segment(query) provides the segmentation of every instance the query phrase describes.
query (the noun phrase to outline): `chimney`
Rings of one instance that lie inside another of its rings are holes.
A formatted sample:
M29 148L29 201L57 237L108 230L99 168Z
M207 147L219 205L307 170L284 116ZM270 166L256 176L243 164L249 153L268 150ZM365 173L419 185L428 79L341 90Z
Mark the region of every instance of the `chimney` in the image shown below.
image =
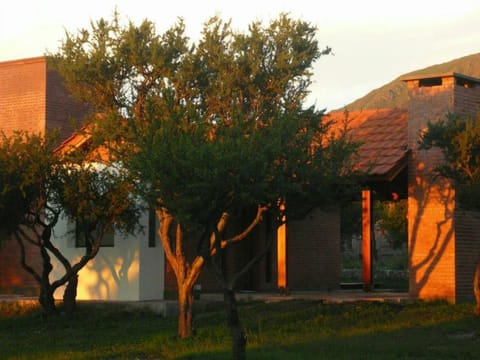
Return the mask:
M454 186L449 180L434 177L434 170L443 160L443 154L437 149L417 150L421 132L425 130L429 121L434 122L444 119L448 113L476 115L480 108L480 79L454 73L448 73L402 78L407 86L409 95L408 116L408 146L411 151L408 166L408 237L410 280L409 287L411 295L425 299L442 298L454 302L471 297L473 278L475 268L473 256L478 254L479 249L473 249L475 242L466 238L464 233L458 229L457 225L462 223L463 219L456 206Z

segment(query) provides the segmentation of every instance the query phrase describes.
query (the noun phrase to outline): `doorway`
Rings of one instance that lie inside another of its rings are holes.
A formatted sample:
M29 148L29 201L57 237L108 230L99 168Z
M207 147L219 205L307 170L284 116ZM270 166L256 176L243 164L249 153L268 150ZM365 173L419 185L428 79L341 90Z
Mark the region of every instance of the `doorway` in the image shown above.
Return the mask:
M407 292L408 288L407 207L407 199L392 191L391 196L387 197L381 192L371 191L372 196L371 205L371 265L372 289ZM362 200L360 196L343 206L341 213L341 289L364 289L364 269L362 249Z

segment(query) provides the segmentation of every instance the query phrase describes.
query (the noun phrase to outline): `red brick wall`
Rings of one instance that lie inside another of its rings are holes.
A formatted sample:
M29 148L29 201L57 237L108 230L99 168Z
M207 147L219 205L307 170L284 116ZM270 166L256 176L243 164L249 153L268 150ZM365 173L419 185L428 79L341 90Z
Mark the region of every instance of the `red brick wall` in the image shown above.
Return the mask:
M79 121L81 121L87 112L87 107L75 101L65 88L61 77L55 72L51 71L47 71L46 96L46 126L49 131L56 129L60 130L61 141L71 135Z
M314 209L306 218L300 221L287 221L287 285L290 290L328 290L338 288L340 283L341 262L340 249L340 214L338 210L333 210L328 212L318 209Z
M70 135L73 129L70 121L74 118L81 118L87 109L75 102L68 94L59 75L51 71L47 71L47 63L45 57L0 62L0 130L4 131L7 135L16 130L25 130L36 133L44 133L46 129L50 130L60 127L62 139ZM17 243L13 240L5 240L0 247L0 292L32 293L37 291L38 287L31 276L19 265L19 249ZM39 268L40 260L36 247L28 247L27 256L34 268Z
M456 261L455 267L456 277L456 301L473 300L473 281L476 264L480 257L480 213L465 211L460 208L461 204L457 203L454 220L455 224L456 247L455 251ZM480 83L473 86L456 86L454 104L455 112L464 114L477 115L480 108Z
M4 131L7 135L16 130L26 130L37 133L42 133L45 128L46 102L46 63L44 58L33 58L23 60L0 63L0 130ZM0 293L28 293L35 292L38 287L31 275L21 268L19 261L20 257L19 247L14 239L8 239L1 243L0 252ZM33 261L32 265L38 268L39 262L38 255L33 247L28 247L26 256Z
M463 211L457 208L455 215L455 227L457 243L456 248L456 256L457 260L456 265L457 282L456 293L457 300L473 300L473 281L477 262L480 260L480 212Z
M266 222L271 220L265 215L265 221L258 225L258 226L255 230L256 239L253 244L255 254L263 250L269 241L271 241L271 247L257 265L252 269L252 290L277 290L277 248L276 244L277 236L277 230L272 223L268 224Z
M456 85L454 89L454 111L459 114L476 115L480 109L480 84L476 84L476 86L470 87L466 86Z
M0 63L0 130L4 131L8 134L15 130L24 129L34 132L43 132L45 128L46 102L46 63L44 58L35 58L23 60Z
M73 129L72 124L76 122L86 114L87 107L75 101L68 93L64 86L61 78L57 73L47 70L47 63L44 57L4 62L0 63L0 129L8 134L16 130L26 130L37 133L43 133L46 129L51 130L61 128L62 139L72 134Z
M20 264L20 249L17 243L14 239L5 239L5 241L0 242L0 294L9 293L31 295L38 295L38 284L31 275L24 270ZM27 244L26 249L26 260L29 265L39 270L40 256L37 248L31 245Z
M455 301L455 235L453 225L454 203L453 199L454 193L447 182L443 185L433 185L428 181L421 180L423 176L428 178L431 173L426 172L422 173L418 172L414 178L415 183L409 187L408 210L409 240L408 244L410 260L410 293L421 298L445 298Z
M230 245L224 252L223 257L223 271L229 277L237 273L257 254L264 249L270 236L276 238L276 230L272 225L268 225L268 215L266 215L263 221L255 227L248 237L241 241ZM236 288L240 290L255 290L259 291L272 290L276 289L277 274L276 271L276 245L274 240L272 246L266 255L244 275L240 278L236 284ZM247 212L241 215L231 217L231 221L227 226L225 238L231 237L242 232L255 216L255 212ZM209 292L221 291L221 285L209 268L205 265L197 282L202 285L202 291ZM168 295L176 295L176 281L174 272L166 260L166 277L165 282ZM191 244L185 250L186 255L190 260L194 256L196 243ZM196 237L188 237L185 239L195 241Z
M444 118L448 112L474 114L478 109L480 95L478 87L466 87L457 85L456 78L452 76L443 77L441 85L421 87L418 80L407 80L410 98L409 109L408 141L411 152L409 163L408 192L408 217L409 237L410 293L421 298L444 298L454 302L459 300L459 296L465 292L465 286L471 276L471 271L463 271L470 261L466 255L467 243L456 230L456 224L462 223L462 216L456 208L454 187L449 181L433 177L434 169L443 159L442 153L435 149L426 151L417 149L420 132L426 128L428 121L434 122Z
M328 212L315 209L302 220L298 221L287 221L287 287L291 290L328 290L338 288L340 283L341 262L340 249L340 213L336 209ZM224 257L224 271L230 275L239 271L247 262L265 246L270 235L276 239L276 229L269 227L266 222L262 222L254 230L247 239L228 248ZM252 270L243 276L237 284L237 289L263 291L277 289L276 244L275 240L270 250ZM206 267L202 272L199 282L205 291L217 291L221 287ZM229 230L231 234L237 233L243 228L232 223ZM248 216L243 220L248 221Z

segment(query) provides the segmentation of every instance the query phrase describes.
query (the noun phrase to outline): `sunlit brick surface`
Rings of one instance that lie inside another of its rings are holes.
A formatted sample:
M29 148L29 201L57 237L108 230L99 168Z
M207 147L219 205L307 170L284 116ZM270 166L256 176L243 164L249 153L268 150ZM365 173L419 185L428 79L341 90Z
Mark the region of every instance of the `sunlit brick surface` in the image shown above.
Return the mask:
M86 108L75 102L65 89L61 78L54 72L47 70L46 57L33 58L4 62L0 62L0 130L9 135L18 130L23 130L35 133L44 133L46 129L50 130L61 128L61 141L73 132L72 119L80 119L85 113ZM33 293L38 287L31 275L21 268L20 263L19 248L15 240L7 240L1 243L0 252L0 292ZM26 253L28 262L34 268L38 268L40 261L37 247L27 246Z
M473 224L465 226L464 213L456 203L454 186L448 181L434 178L434 168L443 161L442 153L435 149L426 151L418 149L419 136L425 129L429 121L435 122L445 118L446 114L450 112L468 114L477 114L480 102L480 84L469 80L466 84L462 84L463 78L454 74L435 77L442 80L440 84L422 83L422 79L406 79L410 99L408 113L408 141L411 152L409 162L408 209L410 280L410 293L423 299L443 298L453 302L471 298L473 276L475 265L472 254L480 251L479 242L472 241L473 233L464 230Z

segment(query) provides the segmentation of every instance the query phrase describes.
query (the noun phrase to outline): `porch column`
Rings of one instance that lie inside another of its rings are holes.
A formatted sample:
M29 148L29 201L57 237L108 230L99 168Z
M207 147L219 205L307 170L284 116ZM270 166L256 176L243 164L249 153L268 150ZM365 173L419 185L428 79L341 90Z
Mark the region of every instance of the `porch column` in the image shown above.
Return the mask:
M370 190L363 190L362 193L362 254L363 276L363 287L365 291L369 291L373 289L372 278L372 199Z
M286 223L286 219L284 214L281 222L284 223L278 228L277 233L277 286L280 291L286 291L287 289L287 241L286 236L287 238L286 229L287 231ZM280 205L283 210L285 205Z

